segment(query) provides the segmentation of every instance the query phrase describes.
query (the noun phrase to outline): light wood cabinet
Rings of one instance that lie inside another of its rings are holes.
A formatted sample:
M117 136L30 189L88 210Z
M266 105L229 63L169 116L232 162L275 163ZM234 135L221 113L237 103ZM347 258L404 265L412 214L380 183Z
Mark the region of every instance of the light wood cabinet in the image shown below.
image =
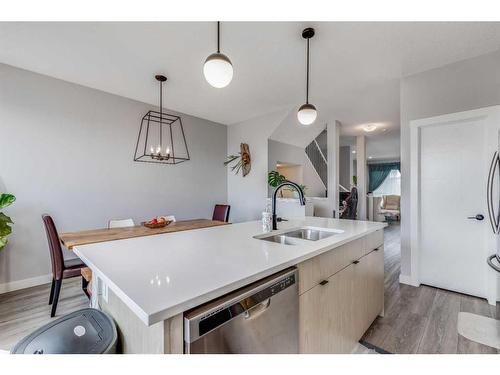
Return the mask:
M356 344L377 316L383 311L384 283L383 241L381 245L379 233L369 239L365 237L338 248L298 265L299 273L299 285L303 286L302 292L299 297L299 345L301 353L349 353L355 348ZM363 252L375 245L375 249L363 256ZM339 268L338 264L345 264L345 259L352 259L345 265ZM336 270L329 275L325 276L326 270ZM332 254L337 251L336 256Z
M367 275L368 285L367 284L368 318L371 320L366 328L368 329L373 320L384 311L384 249L383 245L365 256L366 260L368 273Z
M384 240L384 234L383 229L381 229L371 233L364 237L365 241L365 247L364 251L362 255L365 255L378 248L382 246L383 246Z
M383 246L360 258L354 265L354 271L353 282L351 286L351 302L354 324L353 330L358 339L362 337L373 321L383 311L384 293L384 275L383 252Z
M363 254L363 250L366 246L364 237L356 240L352 241L332 250L310 259L298 265L299 275L299 294L303 293L317 285L322 281L333 275L349 265L354 261L360 258Z
M350 352L356 343L356 337L353 332L353 328L349 304L345 304L350 299L350 288L344 287L352 283L354 272L354 266L349 266L324 281L328 283L319 284L299 297L300 312L299 317L299 348L301 353L343 353Z

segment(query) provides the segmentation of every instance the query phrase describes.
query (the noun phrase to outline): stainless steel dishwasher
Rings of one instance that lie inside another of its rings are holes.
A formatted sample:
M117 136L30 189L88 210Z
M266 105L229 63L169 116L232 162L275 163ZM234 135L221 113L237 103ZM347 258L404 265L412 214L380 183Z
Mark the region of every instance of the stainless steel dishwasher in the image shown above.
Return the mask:
M246 354L261 353L298 353L298 297L297 270L293 267L247 286L218 299L184 313L184 337L185 353L197 354L236 353Z

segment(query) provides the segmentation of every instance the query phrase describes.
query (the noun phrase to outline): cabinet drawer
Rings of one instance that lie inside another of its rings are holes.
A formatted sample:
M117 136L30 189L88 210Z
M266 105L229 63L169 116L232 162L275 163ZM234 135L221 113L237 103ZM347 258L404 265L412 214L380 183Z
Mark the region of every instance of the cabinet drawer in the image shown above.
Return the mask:
M363 251L365 247L365 238L360 238L308 260L298 265L299 277L299 294L301 294L317 285L323 280L327 279L332 275L343 269L355 260L359 259L363 255Z
M376 231L365 236L365 247L363 255L365 255L369 253L375 249L380 247L383 245L384 241L384 233L382 229Z

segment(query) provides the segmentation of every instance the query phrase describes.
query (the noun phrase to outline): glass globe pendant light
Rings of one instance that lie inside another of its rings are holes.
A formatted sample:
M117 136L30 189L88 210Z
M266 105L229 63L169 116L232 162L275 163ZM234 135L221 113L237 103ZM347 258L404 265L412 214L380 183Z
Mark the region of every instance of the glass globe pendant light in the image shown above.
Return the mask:
M205 78L210 85L217 88L222 88L226 86L231 82L233 75L233 67L231 62L229 58L225 55L220 52L220 22L217 22L217 52L212 54L207 57L204 64L203 70Z
M307 40L307 60L306 93L306 103L301 106L298 111L297 114L298 121L303 125L311 125L316 120L317 116L317 111L315 106L309 103L309 56L309 41L315 34L314 28L305 28L302 33L302 37Z

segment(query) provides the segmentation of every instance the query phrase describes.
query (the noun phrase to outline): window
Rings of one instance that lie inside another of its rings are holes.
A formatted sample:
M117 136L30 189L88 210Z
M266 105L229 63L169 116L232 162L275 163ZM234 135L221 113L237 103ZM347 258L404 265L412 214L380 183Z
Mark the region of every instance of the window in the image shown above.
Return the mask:
M394 195L401 195L401 175L399 171L395 169L393 169L382 183L377 189L373 191L373 196Z

